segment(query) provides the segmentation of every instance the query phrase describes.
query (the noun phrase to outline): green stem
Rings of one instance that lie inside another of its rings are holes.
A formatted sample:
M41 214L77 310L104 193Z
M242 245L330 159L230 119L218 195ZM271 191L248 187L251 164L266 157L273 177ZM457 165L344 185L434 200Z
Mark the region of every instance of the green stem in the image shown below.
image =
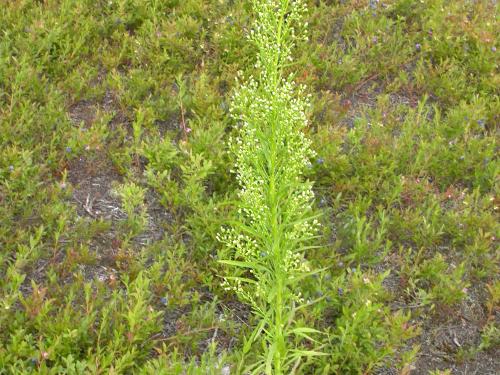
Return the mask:
M282 257L280 246L280 235L278 205L279 203L276 196L276 153L275 130L276 122L273 120L272 129L273 131L271 137L270 170L269 193L269 201L271 213L271 242L274 265L274 278L276 282L276 299L272 307L274 310L274 328L273 326L276 348L276 353L274 357L274 373L279 375L282 373L281 366L286 353L286 345L282 327L283 305L283 286Z
M270 146L271 150L270 157L270 183L269 187L271 216L272 240L272 245L276 286L276 299L274 305L274 333L276 348L276 353L274 357L274 374L281 375L283 370L282 365L286 357L287 352L283 318L284 312L286 276L283 269L283 256L280 244L280 240L279 203L276 198L276 164L277 160L276 139L276 133L279 127L278 118L276 113L271 126L272 133L270 139ZM276 53L270 76L273 77L273 86L278 88L281 78L281 70L280 66L281 58L280 53ZM283 42L282 38L284 19L288 6L289 0L286 0L282 7L277 30L277 43L281 50Z

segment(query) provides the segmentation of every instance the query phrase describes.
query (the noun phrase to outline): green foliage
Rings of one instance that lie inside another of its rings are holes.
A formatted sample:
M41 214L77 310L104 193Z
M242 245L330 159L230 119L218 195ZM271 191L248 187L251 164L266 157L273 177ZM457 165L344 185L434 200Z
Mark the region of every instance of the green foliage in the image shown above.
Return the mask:
M131 183L121 185L116 188L116 193L121 199L123 208L127 216L125 221L126 231L128 231L128 237L131 238L141 233L144 229L148 220L144 205L145 190L139 186L135 185L133 182Z
M330 330L328 348L327 352L332 356L327 360L326 373L351 374L359 373L361 368L369 372L388 361L394 361L393 356L401 343L415 335L415 329L408 324L410 315L399 312L393 313L384 303L387 297L381 282L388 276L389 272L379 275L365 274L357 270L350 270L332 281L328 286L332 292L331 313L334 323ZM407 360L411 360L411 355Z
M431 298L440 302L451 305L462 300L465 294L465 289L468 285L463 281L464 269L464 264L456 265L446 263L442 255L437 253L434 257L423 262L418 268L412 280L418 284L422 282L426 283L432 287L428 288ZM425 291L422 297L424 303L429 302Z
M258 321L222 285L219 275L254 277L246 270L217 263L235 254L221 247L216 236L222 226L237 222L239 181L233 175L235 156L227 152L227 141L240 135L242 121L230 117L230 93L242 83L235 77L261 77L256 44L246 38L258 18L249 2L225 0L4 1L0 19L0 298L0 373L80 374L85 373L238 373L240 362L252 363L270 348L261 346L264 340L245 345ZM309 1L303 20L309 23L309 40L297 40L293 48L294 61L283 64L282 76L307 88L291 92L292 98L309 96L306 114L310 125L300 128L318 155L310 159L298 181L283 185L292 188L314 180L315 206L300 213L307 217L316 209L323 211L317 247L307 249L305 266L326 271L290 283L290 302L300 290L305 307L295 312L292 327L314 327L325 335L300 330L288 336L288 348L317 349L328 355L305 358L290 365L296 374L407 372L412 368L442 374L447 368L480 373L482 359L491 360L498 345L498 225L498 42L496 36L498 5L491 1L398 0L360 1ZM465 327L469 341L430 362L428 356L444 350L430 334L452 327ZM280 119L296 113L280 113Z
M241 300L249 304L259 321L251 336L247 339L243 351L248 352L251 344L261 336L263 352L259 360L247 367L254 373L279 374L288 373L300 363L301 357L322 354L316 351L290 347L290 340L295 336L314 342L311 336L319 331L296 323L295 313L304 302L299 289L299 282L311 271L302 250L309 245L316 235L318 221L314 219L312 211L312 184L303 180L303 173L314 153L309 149L310 141L306 139L302 131L307 124L306 111L308 105L302 88L296 90L292 77L284 78L282 71L292 59L291 52L297 41L304 38L301 29L307 26L302 19L306 6L300 1L282 1L276 4L270 1L257 1L253 4L257 19L249 37L258 49L256 66L259 75L257 80L251 78L239 88L235 95L232 108L235 120L241 122L238 136L230 146L235 155L235 168L240 186L239 194L238 217L230 229L223 228L218 239L226 246L230 259L220 261L224 264L238 268L224 277L227 290L234 290Z
M203 354L199 362L192 360L188 363L185 363L181 355L175 351L172 353L168 353L165 347L163 348L165 355L148 363L140 373L143 374L166 374L179 375L183 374L192 375L217 375L229 371L229 365L225 363L226 359L224 356L217 356L215 345L210 345L209 349Z

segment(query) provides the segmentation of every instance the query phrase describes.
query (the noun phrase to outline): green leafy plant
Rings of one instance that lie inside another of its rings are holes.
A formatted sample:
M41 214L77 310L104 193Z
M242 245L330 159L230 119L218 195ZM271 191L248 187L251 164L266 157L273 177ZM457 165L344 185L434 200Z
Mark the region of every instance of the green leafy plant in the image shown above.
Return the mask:
M122 202L123 208L127 216L124 222L127 233L129 238L132 238L141 233L147 224L147 213L144 205L145 189L132 182L130 183L123 184L116 188L117 195L119 196Z
M296 313L307 305L301 296L299 285L302 279L312 272L303 252L315 238L318 224L313 214L312 203L313 199L312 184L301 177L314 153L310 148L310 142L302 133L307 124L306 111L309 105L303 88L295 86L292 75L286 76L285 69L292 59L291 54L297 40L305 38L305 24L302 17L306 10L304 1L253 1L253 8L257 18L249 37L258 49L256 67L259 73L258 79L251 78L241 85L234 97L232 112L235 120L239 124L238 137L229 144L235 156L235 169L240 186L238 220L220 232L218 239L227 246L229 259L220 261L236 270L230 275L224 277L227 290L234 290L240 298L251 306L259 321L255 329L244 345L244 352L248 352L254 341L263 334L262 355L248 369L255 373L280 374L294 372L302 357L321 354L315 351L296 348L291 345L292 336L304 339L314 345L315 341L311 336L318 332L314 329L298 324L295 318Z
M396 363L395 353L403 341L415 336L417 330L409 324L410 315L401 311L393 312L383 303L388 297L382 285L384 279L389 276L389 270L381 274L365 273L355 269L349 269L327 283L327 287L331 289L331 302L329 303L335 323L329 329L328 345L326 351L330 355L326 358L325 373L346 374L359 374L362 368L366 373L391 361ZM404 353L400 359L403 364L411 363L415 355L415 350Z

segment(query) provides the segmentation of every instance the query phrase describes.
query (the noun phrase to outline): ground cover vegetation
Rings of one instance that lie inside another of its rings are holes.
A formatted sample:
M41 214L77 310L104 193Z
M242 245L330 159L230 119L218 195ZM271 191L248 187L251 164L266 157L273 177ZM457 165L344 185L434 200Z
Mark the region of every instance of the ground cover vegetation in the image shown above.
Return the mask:
M264 91L262 52L256 29L260 18L250 2L224 0L20 1L2 2L0 57L0 374L231 374L253 369L302 374L494 374L499 372L498 191L497 141L500 106L498 96L498 4L494 1L395 0L309 1L299 24L293 11L272 15L298 27L296 41L280 74L294 78L290 96L274 108L278 118L300 120L288 130L299 131L312 142L299 150L293 132L285 134L286 146L307 157L307 163L292 160L296 154L289 155L283 170L299 165L292 176L303 176L282 186L315 193L297 216L319 221L313 238L297 244L300 273L308 276L286 285L283 306L275 304L275 292L267 302L254 287L256 305L231 288L231 277L261 280L276 291L279 274L258 268L256 276L241 268L242 255L224 245L224 231L243 230L241 209L253 210L257 205L244 206L245 165L259 155L249 152L239 160L231 145L250 136L242 128L249 105L281 93ZM255 264L279 267L270 254L257 252ZM286 316L286 330L272 332L275 323L278 309ZM271 309L268 316L255 313L262 304ZM256 96L244 98L253 92L250 76L255 77ZM298 113L287 105L298 99Z

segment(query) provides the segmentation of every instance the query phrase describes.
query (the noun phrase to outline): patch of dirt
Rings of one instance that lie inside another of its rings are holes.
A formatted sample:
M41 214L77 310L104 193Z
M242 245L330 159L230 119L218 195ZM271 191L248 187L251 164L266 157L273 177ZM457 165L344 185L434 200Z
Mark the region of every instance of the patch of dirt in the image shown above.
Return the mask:
M185 325L183 317L188 316L192 311L192 305L188 305L174 308L174 307L165 308L160 302L157 306L157 310L163 310L163 329L160 335L156 338L162 341L168 341L175 340L177 335L188 337L192 335L197 335L202 334L205 338L197 342L197 348L195 352L188 350L185 354L187 360L191 356L205 352L214 341L217 346L217 353L227 352L238 345L236 338L217 324L213 327L205 329L190 331ZM231 325L239 332L241 326L248 325L251 313L249 306L242 303L237 300L233 300L228 302L218 302L215 308L215 313L220 326L224 327L226 321L232 321ZM200 304L209 303L215 298L213 294L206 290L200 292L202 296Z
M113 185L120 183L122 179L105 155L94 155L87 158L82 156L70 162L68 168L68 181L72 186L72 198L78 217L84 220L104 220L112 223L127 218L121 209L121 204L118 198L112 194ZM117 243L118 239L112 226L110 230L95 236L92 240L90 247L98 259L97 264L93 265L81 265L81 270L87 280L97 279L102 280L108 277L110 273L106 266L112 265L109 260L113 258L117 249Z
M478 353L472 358L459 363L457 359L462 351L466 351L478 347L481 341L481 330L487 319L483 305L486 295L485 289L478 285L467 290L467 296L457 308L452 311L437 311L433 319L426 319L422 327L422 333L419 339L421 350L415 365L416 369L412 374L419 375L427 374L432 370L451 370L453 374L467 375L472 374L491 375L500 373L500 348L493 348L492 350Z
M127 218L127 214L123 210L120 200L113 192L115 185L122 183L123 179L103 153L94 156L80 157L70 162L68 169L68 181L72 186L72 200L76 208L77 215L84 220L102 220L110 224L110 229L93 237L90 247L97 257L97 265L82 265L87 281L97 277L102 280L115 272L112 268L114 264L114 259L118 252L121 244L120 232L118 228L119 223ZM163 239L166 231L166 224L172 221L171 215L160 203L158 198L154 192L148 191L145 199L148 222L144 231L132 240L133 247L138 249L151 243Z
M163 239L166 233L166 225L174 220L171 213L166 210L164 206L160 203L159 198L155 192L148 190L145 199L148 221L145 231L134 238L134 243L138 245L143 246Z
M406 343L405 350L410 350L414 344L420 346L416 361L410 374L415 375L427 375L432 371L441 370L439 371L450 370L453 375L467 375L471 374L484 375L500 374L500 348L495 348L491 350L477 353L470 359L471 354L463 353L473 353L474 349L478 348L481 342L482 329L488 320L485 304L489 296L483 283L479 283L467 288L465 297L459 305L452 307L438 307L430 312L429 307L411 298L405 291L405 284L398 274L398 259L388 256L384 261L374 268L379 274L390 268L391 272L383 283L384 289L390 293L395 298L390 305L393 311L399 310L410 311L414 317L410 322L411 325L420 327L421 331L419 335ZM401 374L394 368L389 366L377 369L375 374L380 375ZM500 315L496 320L500 321Z
M68 114L71 121L74 125L79 125L83 123L85 128L89 128L94 120L95 119L96 111L95 102L88 100L83 100L78 102L69 108Z
M475 354L473 358L466 358L460 362L461 353L472 351L480 345L481 340L482 328L486 322L487 318L483 305L487 297L485 289L480 284L467 290L467 295L459 306L452 308L441 308L427 314L423 313L424 306L407 301L396 274L392 273L384 282L384 287L395 296L399 296L391 305L392 310L410 310L415 313L419 311L424 314L413 319L410 323L421 328L421 334L408 342L407 351L415 344L420 346L416 361L411 372L412 375L428 375L430 371L443 370L450 370L453 375L467 375L471 374L484 375L500 374L500 348L496 348ZM397 374L393 368L384 368L375 373L380 374Z
M119 100L112 90L106 88L103 98L99 101L97 100L81 100L75 103L68 108L68 115L72 123L76 126L78 126L83 123L84 128L89 128L96 119L99 110L105 113L113 113L114 115L109 124L110 130L116 130L121 126L125 126L128 132L132 133L131 122L124 111L120 107ZM97 77L89 82L90 87L97 87L105 84L107 73L103 68L100 68Z
M238 332L242 326L248 326L251 314L251 310L249 306L237 300L233 300L226 303L227 304L220 303L217 310L219 315L219 320L229 320L234 321L237 327ZM229 336L226 332L222 332L222 335L219 335L218 342L218 348L222 353L222 350L229 351L233 348L237 346L237 341L234 336Z
M158 130L161 137L164 137L166 133L170 131L173 132L177 132L179 138L181 135L181 126L179 120L179 116L181 115L173 114L167 119L165 120L156 120L155 123L156 127Z
M110 129L114 131L121 127L126 127L127 133L132 134L132 121L129 119L124 111L120 110L117 98L115 96L110 90L106 90L103 100L101 104L105 112L110 113L114 113L114 116L111 121L109 125Z
M76 203L77 214L82 217L86 216L95 219L120 220L125 218L123 213L120 209L120 203L117 197L114 197L112 193L112 186L122 181L121 177L104 155L91 158L80 157L70 162L68 170L68 181L73 185L73 199Z
M367 111L376 107L378 98L386 92L389 98L389 107L394 108L403 105L413 108L416 108L418 104L417 98L403 91L395 92L388 91L385 83L373 75L363 80L353 87L347 90L342 96L342 104L347 113L339 124L345 126L350 130L354 125L355 120L367 115ZM400 117L397 121L403 121L404 117ZM385 118L385 113L382 114Z
M447 360L438 354L428 353L422 353L415 366L415 370L410 373L413 375L428 375L430 371L434 371L438 370L442 371L446 370L450 370L452 375L496 375L500 373L500 364L498 358L500 358L500 350L495 350L490 353L486 352L478 353L472 360L459 364L458 364L451 359Z

